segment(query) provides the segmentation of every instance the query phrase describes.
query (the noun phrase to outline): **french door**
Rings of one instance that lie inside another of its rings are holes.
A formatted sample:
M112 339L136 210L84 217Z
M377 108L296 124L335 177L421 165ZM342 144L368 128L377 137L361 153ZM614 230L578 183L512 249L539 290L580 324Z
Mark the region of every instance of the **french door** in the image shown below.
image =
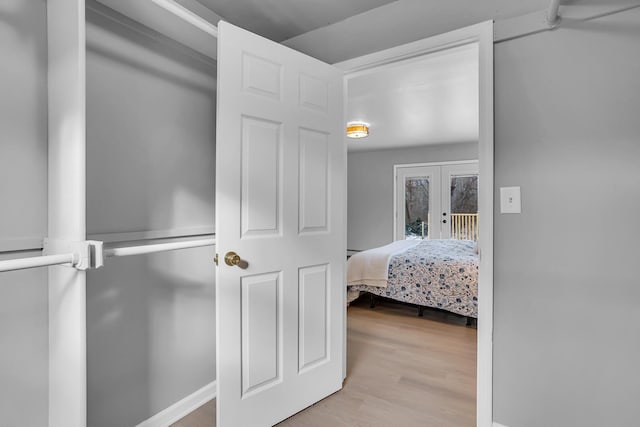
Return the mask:
M478 230L478 162L474 161L457 163L414 165L396 165L395 170L395 239L460 239L477 240Z

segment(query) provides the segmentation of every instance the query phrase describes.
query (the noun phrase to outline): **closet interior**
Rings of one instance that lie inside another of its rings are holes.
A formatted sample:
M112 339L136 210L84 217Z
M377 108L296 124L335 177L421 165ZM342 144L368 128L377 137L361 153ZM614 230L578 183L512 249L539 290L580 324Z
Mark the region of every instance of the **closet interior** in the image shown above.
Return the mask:
M71 2L51 0L32 13L41 17L42 32L31 36L42 42L37 56L49 66L38 67L42 74L31 78L40 85L25 94L34 97L16 102L33 110L37 122L29 135L16 135L15 141L23 141L12 159L2 159L0 166L23 183L28 192L7 189L1 222L6 238L0 248L0 284L16 294L16 301L28 300L41 315L16 328L16 334L22 334L24 343L15 354L29 354L30 386L39 391L33 395L34 414L15 420L30 425L137 425L200 388L215 390L215 275L214 269L216 86L216 60L206 49L196 50L93 0ZM196 28L215 48L216 39Z

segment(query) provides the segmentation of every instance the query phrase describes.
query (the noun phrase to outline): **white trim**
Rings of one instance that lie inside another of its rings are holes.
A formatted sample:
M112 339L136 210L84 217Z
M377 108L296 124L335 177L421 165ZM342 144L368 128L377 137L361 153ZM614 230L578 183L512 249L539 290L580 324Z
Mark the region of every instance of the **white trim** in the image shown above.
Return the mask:
M156 42L163 44L211 67L215 67L215 49L208 48L197 42L188 43L179 36L172 36L174 32L160 32L161 27L150 22L146 22L140 15L148 16L144 10L137 10L137 13L128 14L123 8L118 5L109 4L105 4L108 0L96 0L86 3L87 16L87 20L91 21L91 14L95 15L115 23ZM211 38L195 28L192 32L196 32L203 38L208 40ZM142 4L129 2L128 5L136 7ZM87 43L87 49L92 49L91 40ZM185 22L184 27L191 29ZM184 49L185 45L190 49ZM153 4L152 8L157 8Z
M177 402L146 420L136 425L136 427L167 427L189 414L198 408L216 397L217 389L217 382L213 381L190 395Z
M424 55L471 43L478 42L481 34L488 23L493 25L492 20L431 37L373 53L334 64L338 68L342 69L349 79L367 72L378 71L384 66L389 65L393 66L397 62L420 57Z
M79 242L86 238L86 25L84 0L48 0L46 19L47 38L48 150L48 196L47 211L49 240ZM49 378L48 385L49 400L48 427L87 427L86 272L62 266L49 266L48 271L48 343ZM54 245L48 255L58 255L63 248Z
M343 314L343 320L344 330L342 343L343 347L342 361L343 369L343 383L347 376L347 322L347 305L348 298L347 291L347 287L343 285L343 300L342 307L344 307ZM343 206L342 214L343 218L343 224L348 224L348 213L347 209L348 205L348 145L345 140L343 151L343 164L341 165L344 169L345 177L345 189L342 202ZM343 102L343 115L346 115L348 102L347 95L347 80L343 78L342 92ZM344 231L343 242L344 248L347 248L347 257L350 257L354 252L348 248L348 236L347 227L345 227ZM346 265L343 271L343 277L344 283L347 283L347 270Z
M493 417L493 334L494 244L493 218L494 214L494 52L493 21L488 21L479 30L478 37L480 61L479 86L480 117L479 124L479 231L478 247L480 256L478 294L478 341L477 366L477 427L488 427L492 425Z
M215 23L219 22L221 17L195 0L96 0L106 8L114 10L120 14L164 36L174 40L214 60L217 58L217 45L215 41L217 30ZM87 8L101 12L92 2L87 2Z
M470 43L479 43L479 91L480 113L479 148L480 189L479 193L480 229L479 249L480 257L479 282L478 352L477 361L477 427L492 427L493 386L492 382L493 292L493 224L494 160L493 61L494 21L487 21L472 26L338 63L334 65L343 70L347 80L361 74L379 70L383 67L393 66L396 62L419 57L426 54Z

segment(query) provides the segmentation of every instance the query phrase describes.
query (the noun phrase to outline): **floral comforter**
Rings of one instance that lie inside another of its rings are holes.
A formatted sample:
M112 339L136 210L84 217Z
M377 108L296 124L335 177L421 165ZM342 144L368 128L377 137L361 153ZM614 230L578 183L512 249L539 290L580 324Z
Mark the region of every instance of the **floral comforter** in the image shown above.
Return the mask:
M349 286L349 295L364 291L396 300L445 310L462 315L477 318L478 307L477 303L478 287L478 256L475 249L476 245L475 241L449 239L451 240L424 240L420 244L392 257L389 263L389 279L387 288L363 285Z

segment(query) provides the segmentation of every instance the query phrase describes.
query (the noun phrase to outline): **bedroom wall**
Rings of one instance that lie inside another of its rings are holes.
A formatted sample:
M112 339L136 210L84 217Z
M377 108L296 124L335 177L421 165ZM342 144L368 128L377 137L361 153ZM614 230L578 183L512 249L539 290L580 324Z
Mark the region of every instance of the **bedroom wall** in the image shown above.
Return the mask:
M394 180L393 165L398 164L463 160L474 160L478 158L478 148L477 143L458 143L454 144L430 145L418 147L384 150L348 152L348 233L347 248L353 250L364 250L383 245L393 241L393 212L394 208L393 191Z
M87 13L87 226L89 236L108 241L141 240L117 245L159 243L167 240L142 239L143 236L187 236L214 232L216 67L215 63L96 4ZM156 414L215 380L215 300L213 248L208 247L129 257L107 259L103 268L89 271L87 277L88 423L89 427L134 426Z
M41 255L42 239L47 233L47 84L46 4L45 0L5 0L0 3L0 109L0 260ZM34 427L46 425L48 417L48 309L47 269L40 268L27 271L0 273L0 425Z
M560 426L636 426L640 417L640 371L637 363L640 358L640 289L637 268L638 212L640 208L640 120L639 75L640 8L587 22L564 22L558 30L497 44L495 48L496 187L516 185L522 186L522 215L500 215L496 204L495 227L494 420L509 427Z

